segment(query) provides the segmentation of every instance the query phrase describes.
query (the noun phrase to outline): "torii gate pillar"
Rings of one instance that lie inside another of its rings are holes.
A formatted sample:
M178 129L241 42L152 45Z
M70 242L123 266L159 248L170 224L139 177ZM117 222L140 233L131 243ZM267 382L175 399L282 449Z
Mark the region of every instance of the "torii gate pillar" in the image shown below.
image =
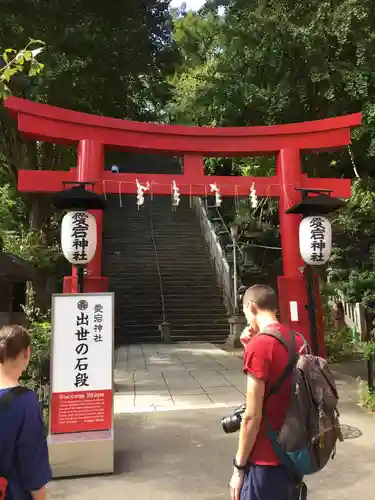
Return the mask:
M101 177L104 170L104 145L97 141L85 139L80 141L78 145L77 168L77 182L93 182ZM108 289L108 278L102 276L102 249L103 227L103 211L99 210L92 210L91 213L96 217L97 227L97 250L94 258L86 267L87 274L85 277L85 292L106 292ZM64 277L63 288L63 293L78 293L78 282L76 268L73 267L71 276ZM98 194L102 194L102 183L96 183L95 190Z
M286 214L286 210L301 201L301 194L297 189L302 187L301 157L299 149L289 149L280 149L277 156L276 173L281 185L279 208L280 231L282 250L283 267L284 275L278 278L279 305L281 321L297 331L301 332L306 338L310 338L308 310L302 304L308 304L306 281L303 271L305 266L299 251L299 227L302 217L294 214ZM317 313L316 321L319 351L320 356L325 357L325 345L321 298L317 282L315 282L315 305Z

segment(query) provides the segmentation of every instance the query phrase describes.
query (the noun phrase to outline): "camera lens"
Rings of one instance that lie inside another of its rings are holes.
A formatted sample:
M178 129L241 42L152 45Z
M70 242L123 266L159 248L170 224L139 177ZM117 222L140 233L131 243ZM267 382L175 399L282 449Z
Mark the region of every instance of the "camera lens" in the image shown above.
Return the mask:
M232 433L237 432L240 428L241 422L237 415L233 415L226 417L222 418L221 423L223 429L225 433Z

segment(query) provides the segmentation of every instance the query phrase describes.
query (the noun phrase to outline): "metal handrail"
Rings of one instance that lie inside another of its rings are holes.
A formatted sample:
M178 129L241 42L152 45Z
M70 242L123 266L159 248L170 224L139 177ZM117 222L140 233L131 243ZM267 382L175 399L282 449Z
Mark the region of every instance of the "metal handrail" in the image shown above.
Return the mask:
M221 222L229 236L230 236L231 240L233 240L233 237L231 232L229 228L226 224L218 208L219 207L215 207L217 214L219 217L221 221ZM236 248L238 249L242 256L244 256L244 253L237 243L236 244Z
M165 305L165 301L163 289L163 282L159 264L159 260L158 255L156 242L153 222L152 215L152 203L150 202L148 203L149 209L149 214L151 233L156 263L159 281L160 293L161 297L162 315L163 323L166 323Z
M209 220L203 203L200 197L192 197L192 203L194 207L201 227L202 234L205 239L210 252L215 269L217 280L222 292L223 297L227 310L230 314L235 310L235 306L231 281L230 267L227 261L222 247L219 240L218 236L213 228L211 221Z

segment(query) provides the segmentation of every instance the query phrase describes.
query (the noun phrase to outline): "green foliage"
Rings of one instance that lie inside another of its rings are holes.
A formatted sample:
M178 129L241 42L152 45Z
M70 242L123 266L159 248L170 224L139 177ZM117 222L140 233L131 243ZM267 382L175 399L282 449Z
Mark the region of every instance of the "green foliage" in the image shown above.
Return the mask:
M371 358L375 359L375 341L371 340L373 341L365 342L361 343L361 347L363 354L363 359L366 360L366 361L371 359Z
M375 228L373 216L375 209L375 180L370 178L353 181L352 196L348 201L347 205L334 216L332 220L334 237L334 245L332 257L328 270L328 278L331 285L342 292L349 302L362 302L369 310L375 310Z
M350 329L345 327L339 330L336 329L333 321L332 314L329 304L329 299L334 292L334 288L329 285L325 285L322 290L322 304L323 310L324 332L326 351L326 356L330 363L336 363L353 358L356 347L353 339L353 335Z
M333 4L329 1L315 0L309 3L286 0L254 0L247 2L237 0L228 2L225 16L221 17L209 9L196 14L189 14L174 21L174 28L183 61L173 80L174 98L170 111L175 120L202 125L241 126L293 122L324 118L364 110L366 125L355 134L355 153L371 167L366 152L371 154L373 133L372 102L374 85L372 57L375 41L372 35L375 27L374 6L365 0L341 0ZM336 155L335 174L352 175L352 170L348 156ZM308 158L307 168L316 167L316 158ZM320 173L327 176L327 165L321 162Z
M50 365L51 343L51 324L50 313L43 315L41 311L32 306L25 310L27 316L30 322L29 331L31 338L31 353L30 362L27 370L22 374L21 381L22 383L37 393L41 406L44 421L46 430L48 429L49 401Z
M332 326L324 329L326 348L326 356L330 363L336 363L353 358L354 348L351 329L346 328L336 331Z
M40 74L45 65L41 63L35 58L44 50L44 42L37 40L31 39L24 49L17 51L16 49L10 48L5 49L2 55L3 64L0 68L0 100L9 96L11 92L9 85L14 76L20 74L25 74L29 77L34 77Z
M104 6L83 0L75 1L67 0L62 10L60 2L45 0L9 0L2 5L2 24L0 32L0 47L19 46L29 37L43 39L48 47L47 51L39 52L45 44L33 39L23 51L4 50L2 60L1 79L6 93L65 108L108 116L141 120L165 120L164 105L169 97L169 86L165 77L172 72L177 56L171 34L171 16L169 10L169 0L144 0L136 2L110 0ZM53 206L46 196L18 195L16 191L18 169L35 169L66 170L76 164L76 147L24 140L18 133L14 121L4 109L0 108L0 229L4 234L6 249L44 268L51 268L57 258L56 229L53 218Z
M84 0L77 1L67 0L62 8L58 2L46 0L12 0L2 5L2 29L0 35L0 46L8 43L19 44L27 37L41 37L50 49L42 54L41 61L45 66L42 76L32 81L21 79L13 83L12 92L32 99L71 109L121 118L142 119L158 118L158 112L168 97L169 87L164 78L173 68L176 57L171 32L171 19L169 9L169 0L143 0L138 2L109 0L105 6Z
M0 235L5 251L12 253L32 263L40 269L51 270L54 268L56 263L62 259L59 246L54 237L58 223L56 216L50 220L48 226L44 225L43 230L37 230L29 229L27 207L22 197L17 191L16 186L9 184L4 184L0 189Z
M29 331L32 338L31 351L31 357L29 366L23 377L23 381L34 387L39 387L42 385L49 383L50 344L51 336L51 324L49 318L45 318L31 323Z
M375 410L375 394L370 392L367 383L360 379L358 380L359 384L359 394L360 402L361 406L370 411L370 412L374 412Z
M20 195L18 194L15 186L10 184L5 184L0 187L0 231L15 231L26 222L26 208Z
M245 126L297 122L326 118L364 110L364 126L352 133L354 159L359 176L353 186L353 196L346 207L333 217L335 246L327 277L335 290L343 291L350 301L361 301L370 308L375 308L375 277L374 273L375 239L373 216L375 209L375 186L372 157L375 153L375 68L373 64L375 21L375 4L364 0L314 0L310 2L293 2L289 0L215 0L198 13L178 16L174 21L174 30L182 61L171 81L174 91L169 113L176 122L212 126ZM341 152L303 155L304 172L315 177L358 177L347 150ZM255 213L247 211L241 222L250 228L250 243L259 244L266 239L271 246L278 246L278 224L270 202L258 221ZM274 158L251 160L244 167L242 159L215 159L206 160L206 169L209 173L218 172L228 174L271 175ZM263 250L253 248L251 259L255 264L262 262ZM225 16L219 16L214 8L219 5L225 5ZM267 258L263 264L254 268L268 270Z
M31 357L28 369L23 375L22 381L34 389L38 388L45 384L49 383L50 373L49 367L50 359L51 323L51 314L49 310L45 315L35 304L35 295L31 289L29 289L29 303L24 309L25 314L29 324L29 331L32 340L31 347Z
M31 262L40 269L45 269L50 270L62 258L59 245L57 242L48 242L47 237L44 231L31 231L9 232L3 232L4 249L8 252L15 254L27 261Z

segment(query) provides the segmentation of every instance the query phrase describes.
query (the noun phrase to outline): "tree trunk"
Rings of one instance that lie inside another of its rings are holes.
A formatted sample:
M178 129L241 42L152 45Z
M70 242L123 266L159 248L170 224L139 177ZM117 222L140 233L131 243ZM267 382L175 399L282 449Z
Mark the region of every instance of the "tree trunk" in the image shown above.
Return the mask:
M42 195L31 195L29 198L29 229L36 232L44 232L46 223L47 223L51 214L51 202L48 196ZM32 286L33 285L35 306L45 313L50 309L51 305L47 285L49 277L47 274L45 277L41 276L38 280L33 281Z

